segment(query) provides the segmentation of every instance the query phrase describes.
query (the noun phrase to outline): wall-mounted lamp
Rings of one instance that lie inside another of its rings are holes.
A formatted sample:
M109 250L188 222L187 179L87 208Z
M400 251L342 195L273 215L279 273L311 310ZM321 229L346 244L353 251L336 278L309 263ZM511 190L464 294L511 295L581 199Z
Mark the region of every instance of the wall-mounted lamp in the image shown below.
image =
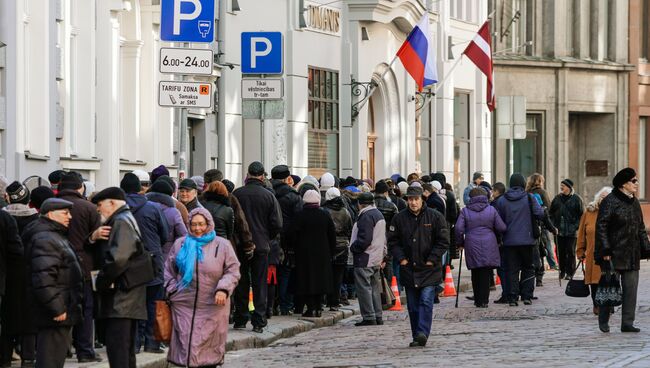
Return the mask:
M369 39L369 35L366 27L361 27L361 39L364 41L368 41Z

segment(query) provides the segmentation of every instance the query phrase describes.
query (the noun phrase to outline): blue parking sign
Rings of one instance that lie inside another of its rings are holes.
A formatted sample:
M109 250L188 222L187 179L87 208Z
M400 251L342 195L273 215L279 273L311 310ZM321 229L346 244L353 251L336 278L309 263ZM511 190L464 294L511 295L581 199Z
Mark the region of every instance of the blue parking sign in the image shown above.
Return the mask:
M161 40L165 41L180 42L214 42L214 0L161 0L161 13L160 36Z
M241 56L242 64L241 66L243 74L282 74L283 70L283 45L281 32L243 32L241 35Z

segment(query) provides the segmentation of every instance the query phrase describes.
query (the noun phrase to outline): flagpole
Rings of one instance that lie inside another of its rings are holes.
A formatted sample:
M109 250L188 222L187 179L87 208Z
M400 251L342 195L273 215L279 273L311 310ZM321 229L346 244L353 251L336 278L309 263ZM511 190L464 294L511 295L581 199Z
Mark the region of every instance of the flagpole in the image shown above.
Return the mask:
M366 102L370 99L377 88L378 84L371 80L371 86L369 91L367 95L363 101L361 102L357 108L357 111L361 112L361 109L365 106ZM399 56L395 55L391 62L389 63L388 68L385 69L382 73L379 78L379 81L382 81L387 73L392 69L392 65L395 63Z
M441 82L436 84L436 88L434 89L431 97L426 101L425 102L422 107L417 114L416 117L420 117L421 115L424 111L424 108L435 98L433 98L448 79L451 77L452 73L462 60L464 54L461 54L460 56L452 66L447 73Z

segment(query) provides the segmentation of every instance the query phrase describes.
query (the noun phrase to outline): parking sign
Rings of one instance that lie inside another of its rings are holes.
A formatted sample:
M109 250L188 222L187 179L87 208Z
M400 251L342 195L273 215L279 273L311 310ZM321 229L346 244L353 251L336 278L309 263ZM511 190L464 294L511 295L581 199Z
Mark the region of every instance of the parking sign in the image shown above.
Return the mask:
M281 32L243 32L241 36L241 46L242 74L282 74L283 70L283 45Z
M161 0L161 14L160 37L163 41L182 42L214 42L214 0Z

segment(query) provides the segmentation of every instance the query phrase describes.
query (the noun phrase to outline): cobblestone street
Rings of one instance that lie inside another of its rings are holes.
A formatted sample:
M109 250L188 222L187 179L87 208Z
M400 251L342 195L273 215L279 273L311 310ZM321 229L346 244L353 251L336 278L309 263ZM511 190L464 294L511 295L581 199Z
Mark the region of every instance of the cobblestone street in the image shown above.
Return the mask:
M536 288L535 295L540 298L531 306L513 307L491 304L488 309L478 309L466 298L471 292L461 293L459 309L454 309L454 298L445 298L435 307L432 333L426 348L407 348L411 340L406 311L385 313L386 324L382 326L355 327L358 316L351 317L332 327L314 330L292 338L280 340L266 348L228 352L225 366L232 367L492 367L558 367L562 366L595 367L650 367L650 285L646 281L650 276L650 263L643 262L640 278L636 325L643 330L638 334L620 333L620 306L610 321L611 333L603 334L598 330L597 319L592 313L591 298L571 298L564 295L565 280L560 288L556 272L546 272L544 287ZM498 292L491 292L491 300L496 299Z

